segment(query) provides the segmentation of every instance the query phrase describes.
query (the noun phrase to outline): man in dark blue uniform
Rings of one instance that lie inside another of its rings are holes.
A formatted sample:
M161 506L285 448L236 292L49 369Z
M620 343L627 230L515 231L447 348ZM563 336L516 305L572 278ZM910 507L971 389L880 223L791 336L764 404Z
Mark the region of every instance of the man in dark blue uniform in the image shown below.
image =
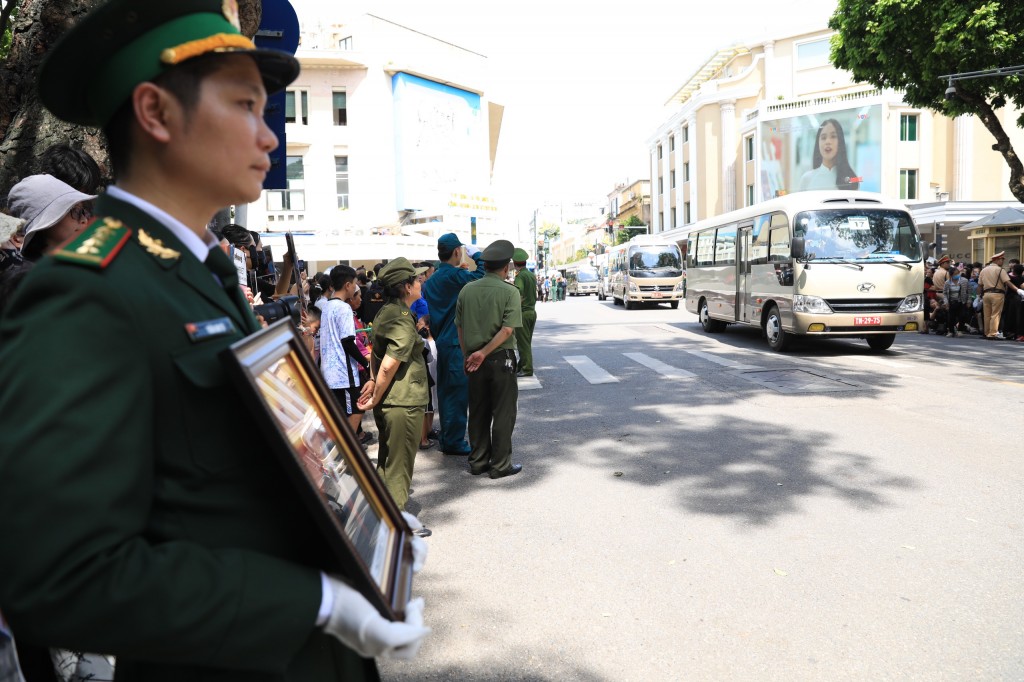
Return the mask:
M440 264L437 270L421 287L430 311L430 326L437 348L437 392L441 424L439 448L444 454L468 456L471 450L466 438L468 406L468 386L463 357L454 320L458 297L464 285L484 277L484 263L478 247L464 245L455 233L446 233L438 239L438 256ZM462 268L463 252L475 259L476 269L472 271Z

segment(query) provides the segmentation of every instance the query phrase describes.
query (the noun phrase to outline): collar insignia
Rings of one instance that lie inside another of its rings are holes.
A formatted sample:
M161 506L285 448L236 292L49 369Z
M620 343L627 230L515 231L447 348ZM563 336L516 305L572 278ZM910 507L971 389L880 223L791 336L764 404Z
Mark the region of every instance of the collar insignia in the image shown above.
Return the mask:
M145 248L147 252L159 258L167 260L176 260L180 258L181 253L163 245L161 241L152 237L145 231L141 229L138 232L139 243Z

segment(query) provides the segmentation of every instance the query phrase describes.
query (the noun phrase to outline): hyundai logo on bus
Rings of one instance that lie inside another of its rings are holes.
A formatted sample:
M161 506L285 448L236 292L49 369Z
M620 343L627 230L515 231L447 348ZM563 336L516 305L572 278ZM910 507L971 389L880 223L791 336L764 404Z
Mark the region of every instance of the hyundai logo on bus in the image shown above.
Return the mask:
M857 290L863 293L872 291L876 286L872 283L862 283L857 286Z

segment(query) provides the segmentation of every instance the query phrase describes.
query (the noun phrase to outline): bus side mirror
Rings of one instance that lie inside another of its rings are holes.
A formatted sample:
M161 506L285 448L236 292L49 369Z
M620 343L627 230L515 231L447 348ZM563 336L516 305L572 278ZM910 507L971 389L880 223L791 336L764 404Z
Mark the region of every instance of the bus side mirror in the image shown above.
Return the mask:
M791 250L791 254L792 258L799 260L804 258L806 254L805 249L805 242L804 238L800 236L797 236L792 239Z

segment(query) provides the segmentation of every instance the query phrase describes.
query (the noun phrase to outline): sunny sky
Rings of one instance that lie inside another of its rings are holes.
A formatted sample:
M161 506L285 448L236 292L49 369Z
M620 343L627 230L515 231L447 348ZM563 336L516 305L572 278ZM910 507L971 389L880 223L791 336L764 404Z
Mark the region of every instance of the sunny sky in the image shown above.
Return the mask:
M495 169L495 195L504 207L517 214L546 200L603 198L619 182L650 176L646 139L672 113L663 104L718 48L824 24L835 6L835 0L722 0L706 2L569 2L565 0L520 0L512 4L476 0L378 0L371 3L346 2L346 13L361 5L364 10L487 55L492 82L488 97L506 107ZM300 14L330 12L332 4L321 0L291 0Z

